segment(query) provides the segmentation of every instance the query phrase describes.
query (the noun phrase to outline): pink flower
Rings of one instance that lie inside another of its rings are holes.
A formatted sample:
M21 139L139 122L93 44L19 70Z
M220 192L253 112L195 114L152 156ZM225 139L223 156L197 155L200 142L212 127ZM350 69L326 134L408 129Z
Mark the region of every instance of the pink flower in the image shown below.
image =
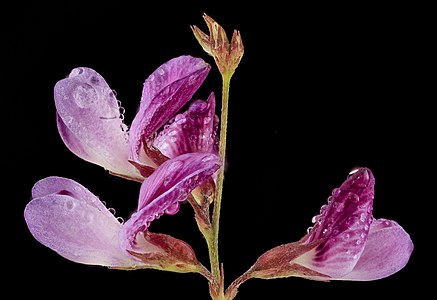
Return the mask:
M70 179L58 177L48 177L36 183L32 191L32 199L25 208L24 216L30 232L40 242L69 260L80 263L126 269L139 268L154 268L185 272L198 271L201 266L189 245L170 236L152 233L147 230L151 222L165 213L174 214L179 210L179 202L184 200L193 189L211 176L221 165L219 156L209 153L190 153L183 154L160 165L152 175L144 180L141 187L137 211L124 224L120 223L98 198L80 184Z
M360 168L353 171L344 183L340 187L333 190L332 195L328 199L328 204L321 207L320 214L313 218L314 225L300 241L273 248L262 255L248 272L253 278L270 278L294 276L318 280L343 280L366 281L380 279L391 275L399 271L407 264L414 247L409 235L397 222L385 219L376 219L372 216L375 178L368 168Z
M183 153L194 152L214 152L212 145L216 144L217 119L215 117L215 98L212 93L207 102L198 99L185 114L177 116L170 129L162 131L159 142L154 143L155 136L191 98L205 79L211 67L201 59L188 56L180 56L163 64L145 80L139 109L129 129L124 123L120 105L113 91L102 76L92 69L84 67L73 69L68 77L55 84L54 93L57 115L58 130L66 146L75 154L85 160L103 167L113 174L130 179L141 181L152 173L154 169L167 159ZM192 143L195 139L202 142L198 145ZM189 117L197 113L196 120ZM187 121L184 125L181 120ZM196 124L202 124L201 128Z

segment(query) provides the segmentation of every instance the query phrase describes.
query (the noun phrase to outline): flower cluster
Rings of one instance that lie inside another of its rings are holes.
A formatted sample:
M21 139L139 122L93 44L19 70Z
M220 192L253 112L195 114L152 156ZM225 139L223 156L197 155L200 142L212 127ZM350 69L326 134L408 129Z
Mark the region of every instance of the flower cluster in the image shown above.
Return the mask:
M221 26L208 16L204 15L210 34L205 34L196 26L191 27L195 36L205 51L213 57L222 76L223 83L221 119L217 116L215 94L211 93L206 100L192 99L212 68L202 59L186 55L174 58L160 66L145 80L138 110L129 128L124 122L123 110L113 91L102 76L90 68L82 67L73 69L68 77L56 83L54 93L58 131L65 145L77 156L87 161L101 166L113 175L140 182L137 208L126 222L117 219L96 196L85 187L71 179L52 176L38 181L32 189L32 199L25 208L24 216L31 234L41 243L74 262L126 270L148 268L184 273L196 272L208 279L211 299L234 299L242 283L251 278L267 279L289 277L300 277L319 281L342 280L364 281L380 279L394 274L406 265L413 250L413 244L408 234L396 221L373 218L373 206L375 177L369 168L355 168L340 186L334 189L319 214L312 218L313 225L299 241L277 246L262 254L246 272L224 289L223 268L218 259L218 229L223 184L229 90L230 81L244 53L240 32L235 30L230 42ZM197 260L195 252L189 244L166 234L154 233L149 230L151 222L165 214L172 215L178 213L182 201L188 201L194 209L196 222L207 243L211 265L209 270Z

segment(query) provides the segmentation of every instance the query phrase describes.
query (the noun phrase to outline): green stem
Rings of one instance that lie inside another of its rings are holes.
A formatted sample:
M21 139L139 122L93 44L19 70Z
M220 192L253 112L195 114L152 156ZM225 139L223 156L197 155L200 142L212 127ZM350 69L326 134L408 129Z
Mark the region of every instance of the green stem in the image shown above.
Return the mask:
M226 74L222 74L222 105L220 122L221 122L219 145L219 154L223 161L222 160L223 165L219 170L217 178L217 182L211 226L212 230L212 239L208 243L212 275L218 283L222 282L221 277L218 249L219 223L223 188L224 172L225 168L226 148L227 126L229 93L230 81L232 74ZM223 292L224 287L221 287L221 294Z

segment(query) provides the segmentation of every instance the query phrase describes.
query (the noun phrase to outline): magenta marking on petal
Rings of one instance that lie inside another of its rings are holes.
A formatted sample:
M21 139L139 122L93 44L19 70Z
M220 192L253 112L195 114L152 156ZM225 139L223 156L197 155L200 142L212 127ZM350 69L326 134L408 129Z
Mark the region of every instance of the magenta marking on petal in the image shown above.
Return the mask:
M201 59L188 56L181 56L171 60L161 66L145 81L139 110L132 123L129 136L130 140L132 159L136 161L140 159L142 148L142 144L147 142L154 133L174 116L191 98L205 79L211 67Z
M217 134L218 124L214 121L217 116L215 114L215 97L212 92L206 101L198 100L194 101L189 107L187 111L176 116L174 122L164 128L157 137L154 142L154 146L158 149L165 155L170 158L175 157L181 154L192 152L206 152L217 153Z

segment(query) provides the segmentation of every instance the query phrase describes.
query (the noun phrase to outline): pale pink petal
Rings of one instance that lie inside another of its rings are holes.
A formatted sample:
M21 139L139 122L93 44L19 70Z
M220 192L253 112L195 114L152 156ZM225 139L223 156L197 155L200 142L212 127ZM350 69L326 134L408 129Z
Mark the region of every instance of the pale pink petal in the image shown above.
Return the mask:
M334 278L340 280L366 281L380 279L391 275L402 269L408 262L414 247L411 239L409 235L399 224L394 221L383 219L373 220L364 250L353 270L341 278Z
M371 171L366 168L360 168L350 175L346 181L338 188L333 190L332 195L328 201L328 205L322 207L320 215L314 218L315 224L307 238L306 242L309 243L321 239L327 239L322 244L298 258L295 262L315 271L335 278L339 278L351 272L359 259L362 253L367 240L370 225L373 219L372 214L374 191L374 177Z
M145 80L140 107L132 123L129 134L132 159L136 162L141 163L144 156L142 145L152 137L154 133L172 118L191 98L200 86L206 77L211 67L201 59L188 56L180 56L169 61L162 65ZM150 162L142 162L146 164Z
M34 199L26 206L24 214L27 225L30 231L35 238L44 245L55 251L62 256L74 262L86 264L129 268L134 267L137 262L133 258L126 255L119 249L118 236L121 226L114 216L111 217L94 206L73 197L61 194L50 194L43 197Z
M74 153L85 160L101 166L113 173L135 178L141 177L136 169L128 161L130 151L128 143L127 128L123 123L119 104L113 92L102 76L92 69L82 67L73 69L68 77L56 83L54 90L54 94L59 132L66 146Z
M192 103L185 113L176 115L173 123L166 125L154 141L154 147L160 150L160 152L170 158L176 157L181 154L192 152L206 152L217 153L217 140L218 118L215 114L215 95L211 93L207 101L197 100Z
M123 226L120 239L122 244L122 248L138 252L137 239L137 234L145 231L153 220L160 217L165 213L169 214L173 214L177 212L179 208L179 202L185 200L190 192L213 174L219 168L221 163L218 155L206 153L188 153L169 160L163 163L150 177L146 178L142 184L139 199L138 209Z

